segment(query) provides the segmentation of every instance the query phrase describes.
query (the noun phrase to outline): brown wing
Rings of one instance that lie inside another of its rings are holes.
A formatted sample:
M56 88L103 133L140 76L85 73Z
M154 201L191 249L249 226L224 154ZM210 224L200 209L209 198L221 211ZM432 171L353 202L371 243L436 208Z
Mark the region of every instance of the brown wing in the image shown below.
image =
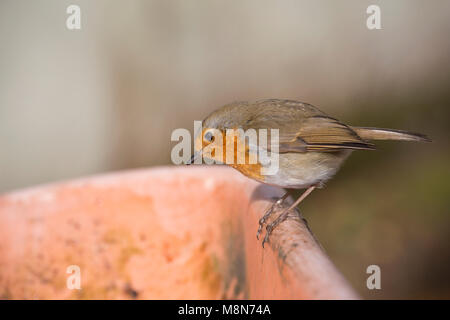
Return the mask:
M344 149L358 149L373 150L374 146L361 138L353 129L333 118L328 116L313 106L299 102L289 101L282 104L283 100L276 100L276 107L275 109L271 99L271 108L266 105L256 105L252 117L247 123L244 129L251 128L257 129L262 128L270 129L275 128L279 129L279 153L294 152L306 152L310 151L323 152L327 152L336 151Z
M320 115L307 118L304 120L295 134L284 134L283 137L284 144L298 144L297 140L301 139L306 145L306 151L323 151L321 152L335 151L341 149L354 149L373 150L374 146L359 137L354 130L335 119L327 116ZM290 143L285 140L291 139Z

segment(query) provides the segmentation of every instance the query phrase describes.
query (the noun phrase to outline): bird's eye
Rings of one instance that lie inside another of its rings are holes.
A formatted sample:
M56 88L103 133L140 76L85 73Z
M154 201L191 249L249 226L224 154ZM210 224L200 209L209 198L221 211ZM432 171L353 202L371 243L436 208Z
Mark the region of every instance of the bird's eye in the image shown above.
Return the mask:
M204 137L206 141L212 142L214 139L213 135L210 131L206 133Z

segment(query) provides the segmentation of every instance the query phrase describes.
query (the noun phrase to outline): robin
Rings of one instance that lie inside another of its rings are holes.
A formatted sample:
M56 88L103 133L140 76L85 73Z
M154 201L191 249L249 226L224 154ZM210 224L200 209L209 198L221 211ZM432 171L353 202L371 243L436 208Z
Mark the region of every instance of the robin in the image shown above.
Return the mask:
M375 150L374 145L368 141L376 140L432 141L424 135L400 130L349 126L326 114L310 104L292 100L270 99L253 102L237 102L226 105L213 112L202 121L202 133L196 137L201 141L195 144L195 152L191 159L191 163L203 153L203 157L218 158L214 151L208 155L204 152L207 147L214 142L218 132L222 133L222 137L226 137L226 131L240 129L245 130L278 129L278 169L275 174L261 174L263 164L259 161L255 163L240 163L235 160L239 154L238 150L245 150L245 160L249 159L254 149L247 145L245 139L233 140L235 159L229 165L248 177L267 184L290 189L306 189L302 195L290 206L281 212L275 220L266 226L266 233L261 246L269 241L269 237L274 228L286 219L290 210L294 208L304 200L314 189L323 187L325 182L333 177L348 156L355 150ZM264 225L269 217L283 202L287 197L287 193L272 205L260 220L257 235L258 239ZM224 146L228 146L231 141L222 140ZM244 144L244 149L239 149L239 144Z

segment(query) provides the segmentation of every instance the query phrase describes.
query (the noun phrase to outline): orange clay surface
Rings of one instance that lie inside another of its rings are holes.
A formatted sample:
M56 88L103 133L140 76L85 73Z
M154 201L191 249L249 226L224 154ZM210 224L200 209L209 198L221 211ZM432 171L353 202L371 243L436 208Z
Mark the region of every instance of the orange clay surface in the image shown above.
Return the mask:
M261 185L232 169L219 166L191 166L187 167L169 167L122 172L33 188L0 196L0 299L211 299L234 298L275 299L310 298L342 298L354 297L352 291L346 291L341 295L338 290L323 293L319 296L306 282L295 281L296 276L269 244L264 250L255 238L259 218L271 203L270 197L255 197L255 190ZM81 289L68 289L66 283L71 274L66 273L70 265L79 265L81 272ZM280 189L268 187L265 195L280 196L284 192Z

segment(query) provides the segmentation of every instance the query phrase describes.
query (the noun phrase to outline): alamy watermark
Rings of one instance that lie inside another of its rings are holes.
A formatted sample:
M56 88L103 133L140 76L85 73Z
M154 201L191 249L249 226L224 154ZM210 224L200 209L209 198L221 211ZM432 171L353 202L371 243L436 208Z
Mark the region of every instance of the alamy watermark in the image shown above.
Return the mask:
M381 10L379 6L377 5L371 5L367 7L366 12L368 14L370 14L367 19L366 21L366 25L369 30L380 30L381 28Z
M381 289L381 270L379 266L377 265L369 265L366 270L366 273L371 275L367 278L366 283L366 285L369 290L377 289Z
M79 266L77 265L71 265L67 267L66 272L66 273L71 275L66 279L66 285L68 289L73 290L80 290L81 288L81 270Z
M81 28L81 8L77 5L69 5L66 10L66 13L69 15L66 20L66 25L67 29L72 30L80 30Z

